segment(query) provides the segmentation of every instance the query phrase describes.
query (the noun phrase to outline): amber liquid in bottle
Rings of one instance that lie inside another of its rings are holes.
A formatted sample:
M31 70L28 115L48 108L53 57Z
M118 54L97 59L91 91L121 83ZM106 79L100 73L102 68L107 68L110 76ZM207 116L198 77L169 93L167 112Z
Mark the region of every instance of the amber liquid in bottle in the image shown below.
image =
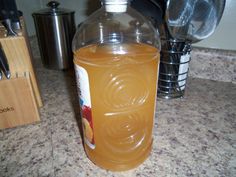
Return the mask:
M90 88L93 129L88 124L84 124L84 138L88 139L94 136L95 149L90 148L85 142L85 149L88 156L95 164L101 167L115 171L127 170L137 166L143 162L148 156L151 150L152 144L152 133L154 121L158 70L159 62L159 52L156 48L146 44L121 44L117 46L113 45L91 45L81 48L74 52L74 64L84 68L88 74Z

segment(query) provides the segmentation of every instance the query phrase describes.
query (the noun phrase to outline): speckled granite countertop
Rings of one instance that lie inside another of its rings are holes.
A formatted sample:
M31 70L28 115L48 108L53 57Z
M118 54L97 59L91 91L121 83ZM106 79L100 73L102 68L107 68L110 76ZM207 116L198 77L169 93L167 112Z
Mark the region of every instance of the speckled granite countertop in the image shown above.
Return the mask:
M89 161L85 154L81 140L80 131L78 127L79 119L75 80L72 72L63 72L44 69L41 64L40 58L36 55L35 59L36 71L41 89L44 106L40 111L41 115L41 122L39 123L0 131L0 177L81 177L85 176L102 177L160 177L168 176L172 177L176 176L183 177L187 176L212 177L233 177L236 173L236 85L232 83L214 81L203 79L189 78L186 90L185 98L181 99L168 100L158 99L155 125L153 134L154 138L153 149L149 158L141 165L137 168L126 172L116 173L107 171L99 168Z

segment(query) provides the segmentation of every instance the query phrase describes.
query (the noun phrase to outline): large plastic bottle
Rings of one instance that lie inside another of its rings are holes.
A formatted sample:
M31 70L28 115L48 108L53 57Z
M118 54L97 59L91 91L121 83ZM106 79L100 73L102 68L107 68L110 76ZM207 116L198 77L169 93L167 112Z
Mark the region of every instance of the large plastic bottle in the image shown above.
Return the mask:
M127 170L135 167L142 163L149 155L152 147L152 132L154 123L158 72L159 64L159 52L160 48L159 35L149 21L135 10L130 7L128 0L102 0L102 7L90 16L77 30L73 42L74 62L80 102L84 139L84 146L86 153L90 160L100 167L114 171L118 171Z

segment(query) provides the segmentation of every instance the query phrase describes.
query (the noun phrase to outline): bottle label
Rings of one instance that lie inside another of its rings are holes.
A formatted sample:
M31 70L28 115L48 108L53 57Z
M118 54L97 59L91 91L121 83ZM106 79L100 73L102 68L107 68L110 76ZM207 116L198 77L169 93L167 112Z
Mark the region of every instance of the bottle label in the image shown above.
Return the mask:
M79 101L81 109L82 124L83 126L84 141L91 149L95 149L94 132L92 116L91 103L90 88L89 83L89 79L87 71L82 67L78 65L75 65L76 78L77 82L77 87L79 95Z

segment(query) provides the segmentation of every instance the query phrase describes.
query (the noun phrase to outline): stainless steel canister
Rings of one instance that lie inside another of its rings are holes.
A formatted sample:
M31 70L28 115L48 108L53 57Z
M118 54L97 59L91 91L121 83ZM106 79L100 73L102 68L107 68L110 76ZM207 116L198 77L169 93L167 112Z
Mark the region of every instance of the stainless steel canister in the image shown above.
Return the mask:
M40 51L43 64L46 68L53 69L57 69L61 70L68 69L72 64L73 58L71 46L73 36L75 32L74 11L69 10L58 7L59 3L55 1L51 1L46 5L50 8L43 9L33 13L33 15Z

